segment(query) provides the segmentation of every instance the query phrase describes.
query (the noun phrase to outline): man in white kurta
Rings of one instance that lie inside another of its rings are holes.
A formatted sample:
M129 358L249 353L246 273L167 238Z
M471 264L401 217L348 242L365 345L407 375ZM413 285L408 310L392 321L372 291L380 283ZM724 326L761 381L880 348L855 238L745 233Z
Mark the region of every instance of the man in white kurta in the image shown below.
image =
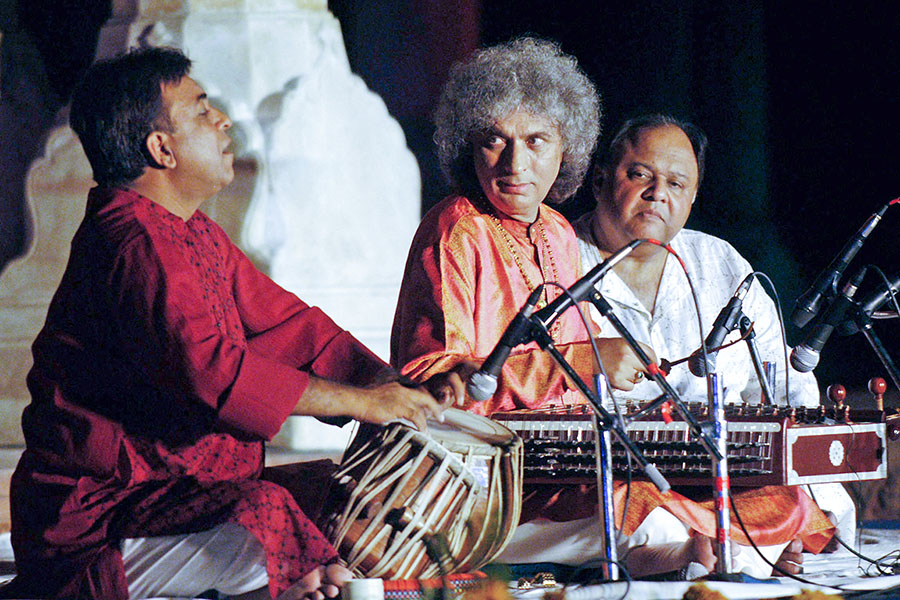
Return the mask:
M653 311L647 309L614 270L600 281L600 292L613 307L613 312L635 338L653 348L659 357L675 362L689 356L700 347L700 338L697 311L686 274L677 260L666 259ZM720 311L729 301L746 276L753 272L750 264L728 243L711 235L683 228L669 244L683 262L695 290L705 337ZM756 344L761 360L776 364L776 375L773 390L777 404L812 407L819 406L819 390L813 373L800 373L792 368L788 371L789 393L785 385L785 346L775 304L757 279L750 286L742 303L742 312L752 321ZM761 396L761 387L751 360L747 342L742 341L716 352L715 371L723 381L726 402L745 402L759 404ZM685 361L672 367L667 380L683 400L705 402L707 397L706 378L692 375ZM589 269L604 260L592 234L593 213L588 213L575 224L584 270ZM643 380L632 391L616 393L618 399L651 400L663 392L653 381ZM598 312L594 317L601 326L601 335L614 337L619 334ZM740 331L735 331L726 338L729 342L740 337Z
M660 116L650 116L629 121L613 140L606 161L595 170L593 189L598 202L595 210L581 218L575 226L585 272L627 242L637 238L654 238L670 246L683 263L661 248L647 244L647 252L636 256L632 264L609 272L598 286L620 321L636 339L652 347L658 357L675 363L698 350L702 336L707 336L717 316L754 269L729 243L705 233L683 229L702 179L706 138L696 126ZM754 339L761 361L774 363L776 373L772 390L777 405L816 407L819 403L819 390L813 373L798 373L790 365L777 308L756 277L743 298L741 312L753 322ZM722 383L725 402L760 403L762 389L745 340L718 351L712 365ZM855 508L845 489L837 483L813 486L812 495L822 509L834 513L841 537L851 540L855 531ZM624 546L664 544L688 539L688 530L671 526L671 514L651 514ZM708 381L691 373L686 361L672 367L667 380L685 402L706 402ZM650 400L662 393L657 384L640 377L632 390L616 394L621 399ZM739 569L765 574L767 568L752 549L747 548L735 558ZM618 336L614 328L594 310L603 335ZM739 339L740 331L733 331L725 340ZM769 559L779 556L777 547L771 547Z
M653 313L649 311L614 271L607 274L599 285L601 293L612 306L615 315L636 339L652 347L658 355L674 362L692 354L700 346L700 330L697 324L697 309L684 271L678 261L670 258L664 268ZM683 229L669 242L671 247L684 263L695 290L706 336L719 312L728 302L745 277L753 271L750 265L728 242L701 232ZM785 346L775 304L758 281L752 283L742 303L742 312L753 321L753 329L760 360L777 364L773 393L779 405L814 407L819 405L819 391L814 375L789 368L787 386L785 382ZM746 342L740 341L716 353L714 361L715 371L723 380L725 402L760 403L762 391ZM839 483L812 485L812 495L822 509L833 513L837 519L839 537L849 542L855 535L855 508L848 494ZM625 551L639 544L670 542L688 534L668 523L675 518L668 514L651 515L621 549ZM683 401L690 402L707 402L707 378L692 375L687 361L674 366L666 378ZM582 269L586 272L603 260L590 229L594 213L589 213L574 224L582 259ZM655 398L663 392L656 383L644 379L630 391L614 391L618 400L647 401ZM601 336L617 336L616 329L592 307L592 316L601 326ZM741 562L754 560L753 552L747 549ZM732 341L740 336L736 330L725 340Z

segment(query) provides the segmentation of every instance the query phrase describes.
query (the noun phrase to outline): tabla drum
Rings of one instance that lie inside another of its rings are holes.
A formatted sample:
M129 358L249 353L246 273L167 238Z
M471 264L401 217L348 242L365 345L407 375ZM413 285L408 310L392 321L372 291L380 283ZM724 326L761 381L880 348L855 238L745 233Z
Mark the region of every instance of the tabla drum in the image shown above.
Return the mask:
M392 579L422 579L477 569L498 555L508 543L520 517L522 497L522 440L508 428L487 418L456 409L444 411L445 422L429 421L427 434L398 423L369 429L372 435L356 435L332 481L332 498L337 498L337 509L322 528L352 572L361 577Z

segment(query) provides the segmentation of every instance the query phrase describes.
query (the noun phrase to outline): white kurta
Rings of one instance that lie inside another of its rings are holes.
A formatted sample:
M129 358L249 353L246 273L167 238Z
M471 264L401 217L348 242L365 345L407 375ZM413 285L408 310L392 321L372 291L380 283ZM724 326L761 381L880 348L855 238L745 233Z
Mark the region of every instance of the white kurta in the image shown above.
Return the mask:
M612 306L614 313L636 339L651 346L658 356L673 362L691 354L700 346L700 332L694 300L684 272L679 263L670 255L666 261L653 313L643 306L632 291L615 272L609 272L600 282L600 292ZM670 244L684 263L698 299L705 338L717 316L752 269L748 262L727 242L707 234L685 229L678 233ZM790 393L785 394L785 348L775 304L757 280L750 287L743 301L742 312L753 321L757 347L762 361L774 362L777 367L774 393L778 404L818 407L820 396L814 374L789 370ZM759 403L761 390L746 342L740 342L717 353L715 372L723 379L726 401ZM683 401L706 402L706 379L689 373L688 362L674 366L667 379ZM592 215L588 214L575 224L584 273L603 260L593 240L589 224ZM646 380L630 392L616 392L617 399L650 400L662 393L656 383ZM618 332L592 307L593 316L601 327L601 337L619 337ZM726 339L737 339L740 332L735 330Z

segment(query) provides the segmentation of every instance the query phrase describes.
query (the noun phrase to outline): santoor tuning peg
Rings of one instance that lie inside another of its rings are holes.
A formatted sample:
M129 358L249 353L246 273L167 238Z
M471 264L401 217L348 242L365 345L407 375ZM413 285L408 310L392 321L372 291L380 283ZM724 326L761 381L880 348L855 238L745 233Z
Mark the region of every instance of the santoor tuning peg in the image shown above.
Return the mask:
M831 384L826 391L828 397L833 403L836 410L840 410L842 408L847 395L846 388L840 384Z
M883 396L887 388L886 381L880 377L872 377L868 383L868 389L873 394L877 410L882 411L883 409Z

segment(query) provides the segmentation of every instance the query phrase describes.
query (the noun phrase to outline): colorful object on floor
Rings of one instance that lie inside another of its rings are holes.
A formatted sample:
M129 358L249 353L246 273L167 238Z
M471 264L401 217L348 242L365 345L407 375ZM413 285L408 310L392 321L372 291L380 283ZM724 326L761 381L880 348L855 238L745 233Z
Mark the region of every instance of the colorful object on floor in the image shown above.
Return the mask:
M726 596L719 592L711 589L701 582L693 585L684 593L683 600L729 600Z
M450 597L484 588L491 581L484 572L474 571L470 573L462 573L449 575L443 578L424 579L384 580L384 600L417 600L427 598L439 598L442 591L450 591Z

